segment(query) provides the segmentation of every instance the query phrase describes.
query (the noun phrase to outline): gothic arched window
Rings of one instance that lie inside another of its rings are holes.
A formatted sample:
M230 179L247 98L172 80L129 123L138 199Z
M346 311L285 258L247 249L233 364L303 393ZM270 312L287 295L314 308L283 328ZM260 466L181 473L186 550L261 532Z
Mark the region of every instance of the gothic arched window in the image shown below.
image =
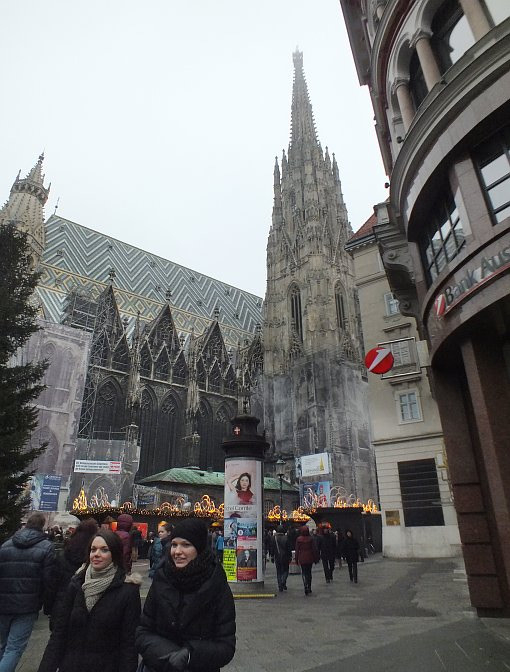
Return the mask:
M156 448L155 463L155 469L156 473L169 469L173 466L179 451L180 431L180 416L178 402L170 393L163 399L158 416L158 422Z
M129 368L130 362L129 352L127 344L123 338L115 350L112 359L112 368L116 370L124 372L128 372Z
M140 361L140 375L146 377L150 377L152 370L152 359L150 351L146 343L141 350Z
M154 469L155 445L157 425L156 424L156 401L154 395L147 389L142 390L140 405L140 418L139 422L140 430L140 443L141 447L139 471L139 475L144 476L148 476L156 473Z
M200 449L199 464L200 468L205 469L212 465L212 459L213 423L212 410L209 404L205 400L201 400L199 407L197 425L197 431L200 437Z
M347 316L346 313L345 298L343 288L338 282L335 288L335 299L337 322L338 326L341 330L345 329Z
M155 366L155 370L154 377L160 380L167 381L169 377L170 373L170 362L167 349L163 348L156 362Z
M225 375L224 382L224 391L226 395L235 395L237 390L237 386L235 373L232 366L229 367Z
M95 403L93 426L93 434L95 438L103 439L110 438L113 433L120 432L123 425L121 397L119 388L110 380L100 385L98 390Z
M221 444L226 436L228 436L230 432L230 420L234 417L235 413L232 409L225 405L223 405L218 410L215 417L213 432L211 451L208 461L208 467L211 466L216 471L224 471L224 464L225 456L223 451L221 448Z
M197 382L199 389L206 390L206 371L202 359L199 359L196 366L197 374Z
M179 384L184 385L186 381L187 371L187 367L184 354L182 351L174 363L172 374L172 382Z
M300 289L297 285L293 285L290 290L290 299L291 317L294 328L296 333L301 341L303 341L303 332L302 313Z
M209 374L209 391L219 393L221 392L221 373L220 368L217 361L212 368Z

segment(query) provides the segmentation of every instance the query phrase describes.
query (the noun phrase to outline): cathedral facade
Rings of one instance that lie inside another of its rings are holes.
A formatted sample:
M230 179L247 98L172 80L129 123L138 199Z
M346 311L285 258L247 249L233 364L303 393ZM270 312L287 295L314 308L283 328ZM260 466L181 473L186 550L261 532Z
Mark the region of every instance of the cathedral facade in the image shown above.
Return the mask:
M259 417L271 446L268 456L268 473L277 459L286 461L285 473L291 482L296 482L295 457L328 451L333 469L329 477L338 494L366 499L377 497L367 414L367 385L363 375L357 303L351 258L343 251L350 229L335 156L323 151L317 137L303 69L302 53L296 52L292 104L292 135L288 151L275 166L273 219L267 249L267 290L264 309L261 298L85 227L55 214L44 223L43 207L48 195L42 172L42 156L24 180L17 176L9 199L0 214L0 221L14 221L27 232L41 276L37 293L48 344L55 351L44 381L52 391L67 347L51 334L87 334L73 372L81 380L82 400L69 425L66 459L42 463L39 468L61 473L69 507L82 486L98 501L126 500L135 482L177 466L222 472L224 459L220 445L234 415L249 412ZM122 474L96 474L73 471L72 451L79 461L122 461ZM58 408L40 414L39 436L46 437L61 416Z

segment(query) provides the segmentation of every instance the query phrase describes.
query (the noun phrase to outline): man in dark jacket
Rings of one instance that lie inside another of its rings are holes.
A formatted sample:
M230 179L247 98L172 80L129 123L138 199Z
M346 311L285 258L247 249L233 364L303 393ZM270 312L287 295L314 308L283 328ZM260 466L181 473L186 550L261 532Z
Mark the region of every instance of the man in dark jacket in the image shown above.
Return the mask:
M132 539L130 532L133 525L133 519L131 515L127 514L122 514L118 516L116 534L121 538L123 546L123 550L124 568L127 574L130 574L132 569Z
M44 533L45 517L40 513L33 513L29 518L25 527L19 530L0 547L0 671L5 672L13 672L26 647L40 609L44 606L44 613L50 613L54 588L55 552L53 544Z
M326 583L329 583L333 581L333 574L335 566L335 562L337 549L336 538L329 527L326 526L322 528L322 534L318 537L320 554L323 566Z

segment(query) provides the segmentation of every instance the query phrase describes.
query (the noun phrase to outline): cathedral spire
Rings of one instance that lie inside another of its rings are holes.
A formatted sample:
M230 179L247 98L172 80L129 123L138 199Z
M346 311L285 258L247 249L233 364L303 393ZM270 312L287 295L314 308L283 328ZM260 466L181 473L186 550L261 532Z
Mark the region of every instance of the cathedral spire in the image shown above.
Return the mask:
M304 143L318 145L317 135L316 131L314 118L303 67L303 53L297 50L293 53L294 72L291 117L291 137L290 146L293 147L298 144Z
M49 195L50 188L44 186L44 176L42 172L42 166L45 154L41 154L33 168L29 172L25 178L20 178L21 170L18 174L13 184L8 201L0 211L0 223L9 221L28 234L29 243L32 249L34 265L38 263L43 252L45 241L44 218L44 207Z

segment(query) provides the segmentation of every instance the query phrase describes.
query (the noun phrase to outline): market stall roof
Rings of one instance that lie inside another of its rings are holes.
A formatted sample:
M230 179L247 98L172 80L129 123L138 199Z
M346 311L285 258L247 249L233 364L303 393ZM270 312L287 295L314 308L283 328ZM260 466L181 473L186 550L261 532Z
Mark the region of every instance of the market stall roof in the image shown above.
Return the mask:
M185 468L174 468L149 476L137 482L142 485L146 485L160 483L183 483L193 485L198 485L224 487L224 472L217 472L197 469ZM279 491L280 487L279 478L264 477L264 490L270 490ZM293 492L297 492L298 488L283 480L282 487L282 491Z

